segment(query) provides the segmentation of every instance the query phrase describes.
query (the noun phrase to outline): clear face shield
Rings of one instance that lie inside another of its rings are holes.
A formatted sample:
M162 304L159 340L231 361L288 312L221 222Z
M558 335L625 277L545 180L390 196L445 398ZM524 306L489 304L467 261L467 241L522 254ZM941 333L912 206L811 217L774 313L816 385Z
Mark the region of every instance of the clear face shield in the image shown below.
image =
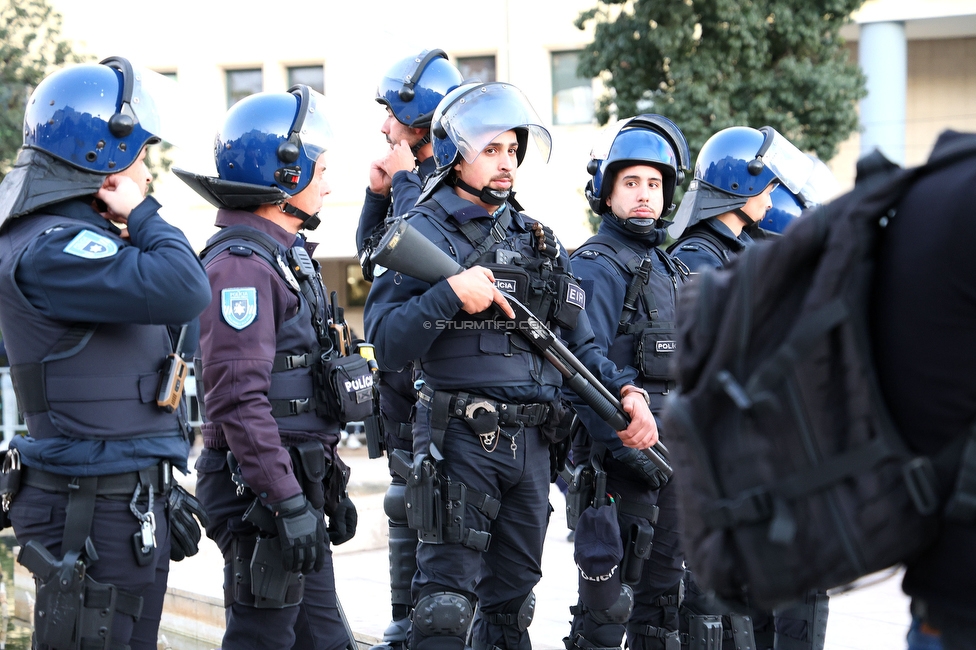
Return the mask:
M760 151L759 155L767 168L774 173L778 180L794 194L798 194L810 177L814 166L813 161L788 140L773 129L770 128L767 133L771 132L771 142L768 136L763 146L765 152Z
M817 158L812 158L813 164L813 169L806 183L801 189L798 195L804 206L808 208L826 203L839 193L839 185L836 179L825 163Z
M187 107L192 105L178 83L174 79L145 68L133 66L132 93L128 108L123 107L123 113L129 109L140 127L171 145L181 147L193 142L193 132L190 122L192 112Z
M450 139L457 145L459 152L466 162L473 163L483 150L501 133L519 127L527 128L546 163L551 153L551 136L523 93L512 85L499 83L480 85L465 94L444 110L441 123Z
M322 154L328 150L333 140L333 133L326 115L326 101L323 95L313 90L308 89L309 98L303 121L298 128L298 133L304 155L314 164Z

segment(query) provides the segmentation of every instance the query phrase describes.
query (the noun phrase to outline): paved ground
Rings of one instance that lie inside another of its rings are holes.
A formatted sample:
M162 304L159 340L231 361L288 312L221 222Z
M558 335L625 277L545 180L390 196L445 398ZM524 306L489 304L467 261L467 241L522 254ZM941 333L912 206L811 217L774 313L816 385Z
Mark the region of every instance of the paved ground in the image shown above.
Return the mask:
M342 448L342 456L353 470L351 491L360 516L358 534L352 541L334 549L338 592L353 630L364 637L380 637L390 618L386 521L382 511L382 502L388 479L385 460L368 460L365 449ZM872 583L845 594L831 597L826 650L864 650L904 648L909 619L908 600L900 590L900 571L886 576L875 576ZM543 563L543 579L536 588L537 606L535 619L529 631L536 650L563 649L561 638L568 633L569 607L576 599L576 576L571 543L566 540L567 531L562 515L564 504L562 495L554 488L550 500L556 510L548 534ZM214 544L205 539L200 555L172 565L169 587L221 598L222 560Z

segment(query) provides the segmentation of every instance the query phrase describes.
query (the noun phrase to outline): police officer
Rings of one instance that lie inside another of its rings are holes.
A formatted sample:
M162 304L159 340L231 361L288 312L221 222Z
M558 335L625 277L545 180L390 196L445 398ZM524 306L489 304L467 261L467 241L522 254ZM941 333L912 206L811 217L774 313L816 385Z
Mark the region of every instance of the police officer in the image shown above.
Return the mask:
M393 65L380 80L376 101L385 108L386 114L381 130L390 146L390 153L370 165L370 180L357 232L357 243L365 279L372 281L374 271L369 255L385 231L387 217L406 214L415 204L424 183L435 169L429 130L431 117L439 101L462 82L461 73L449 62L443 50L424 50ZM383 636L383 643L373 649L402 650L409 630L410 584L416 569L417 533L408 527L403 496L405 481L391 469L392 480L384 502L384 509L389 519L389 547L392 620ZM398 371L378 373L379 426L369 426L367 436L382 433L385 449L389 452L396 449L412 451L411 414L416 399L412 363Z
M409 223L467 270L432 284L390 270L376 279L367 301L365 319L369 338L376 343L379 367L395 371L413 360L423 379L414 428L414 464L406 495L422 540L417 552L418 572L413 582L413 623L409 646L414 650L462 650L476 602L480 612L473 626L471 645L478 650L496 647L510 650L530 648L527 628L532 619L549 506L547 498L550 479L549 440L544 436L559 410L560 373L510 327L513 312L495 284L505 286L560 331L570 349L621 399L633 422L621 435L629 444L642 448L656 442L656 429L643 394L633 384L634 372L619 372L596 348L565 251L549 230L517 209L510 198L517 171L531 135L547 159L551 139L523 94L509 83L465 84L444 97L433 117L432 138L437 170L410 216Z
M155 648L170 560L194 553L200 532L189 511L201 513L189 495L173 486L171 466L185 471L189 448L185 406L176 391L164 391L165 409L158 404L162 368L177 372L174 346L181 325L196 318L212 296L203 269L183 234L158 216L159 203L145 195L152 177L145 161L148 145L179 136L162 107L173 98L173 82L115 56L101 62L64 68L45 78L32 93L24 118L24 148L0 187L0 319L11 367L11 375L29 435L12 439L5 465L11 485L21 464L20 487L9 509L9 519L24 550L20 558L36 577L35 646L68 649L99 647Z
M318 226L318 213L329 190L326 178L326 149L331 133L323 112L324 98L306 86L298 85L285 92L256 94L242 100L229 109L215 141L216 179L175 170L186 183L218 207L216 225L221 229L208 243L202 255L215 299L201 316L200 347L207 422L203 426L204 449L197 462L197 494L212 516L206 533L218 543L225 560L226 648L344 648L349 644L336 597L330 544L344 543L355 533L356 511L345 492L346 469L336 454L341 418L363 419L338 408L342 384L370 393L362 368L329 333L333 318L312 252L315 248L298 232ZM322 511L330 515L327 531Z
M585 191L592 210L602 217L598 233L574 252L573 267L588 297L587 312L598 345L618 367L632 367L638 374L638 384L649 393L651 413L658 413L673 382L669 364L675 350L674 317L677 286L687 275L686 269L657 247L666 237L663 218L673 209L672 198L691 162L686 140L675 124L663 116L649 114L621 120L603 134L602 142L594 147L588 170L593 176ZM673 486L639 451L627 448L593 410L576 400L576 408L584 425L574 441L573 456L578 463L605 473L606 491L614 496L624 554L621 570L622 590L612 604L588 602L582 586L569 637L565 639L567 650L597 647L619 647L626 627L628 646L637 650L659 648L678 643L678 607L684 570L677 529L677 504ZM576 544L588 543L577 530ZM587 578L581 574L581 586Z
M668 231L676 241L668 250L695 272L701 268L720 268L726 265L741 251L755 242L749 231L753 225L763 219L772 204L770 195L780 183L793 193L798 194L812 174L813 162L770 126L759 129L737 126L722 130L710 137L703 146L696 161L694 178Z
M926 175L914 183L897 207L897 212L880 234L869 321L880 387L895 424L913 453L935 456L951 443L969 437L958 456L963 464L954 489L971 496L950 502L943 514L936 542L907 565L902 589L911 597L911 608L920 629L938 636L944 650L971 650L976 647L976 561L971 551L976 543L976 526L973 522L972 497L976 467L976 438L972 435L976 402L976 382L971 381L976 367L976 349L971 338L976 317L976 260L971 251L976 236L976 222L972 218L972 207L976 198L976 167L971 156ZM976 146L976 134L947 131L939 136L928 159L933 162L960 148ZM910 634L908 646L914 650L932 646ZM923 349L918 344L920 334L926 343Z
M788 226L790 213L797 214L797 203L812 205L828 192L832 177L815 171L815 162L768 125L758 130L747 127L732 127L716 133L703 145L696 162L694 179L668 232L677 240L668 250L693 271L726 266L745 248L756 243L749 231L772 232ZM779 608L771 613L752 611L758 647L782 650L816 650L824 646L828 611L828 596L822 592L810 592L803 603ZM689 615L708 613L711 606L695 584L691 584L683 613ZM787 214L771 213L774 192L780 192L780 205L789 209Z

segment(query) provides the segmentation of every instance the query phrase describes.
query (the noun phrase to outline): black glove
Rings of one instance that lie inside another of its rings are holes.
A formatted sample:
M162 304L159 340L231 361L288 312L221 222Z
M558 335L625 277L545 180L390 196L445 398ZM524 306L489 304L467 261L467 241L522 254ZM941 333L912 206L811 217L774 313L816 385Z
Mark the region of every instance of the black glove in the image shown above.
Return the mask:
M273 511L281 545L283 568L288 571L308 573L319 570L323 567L327 551L326 540L328 539L323 514L311 507L303 494L299 494L269 507Z
M201 538L201 527L209 526L209 519L201 503L192 495L179 485L175 485L170 489L168 500L169 521L171 542L170 558L174 561L180 561L197 553L199 549L198 544Z
M333 516L330 517L330 524L328 528L329 538L332 545L339 545L352 539L355 535L358 522L358 514L355 505L348 496L341 498Z
M653 489L659 489L668 483L669 479L650 459L644 451L625 447L612 452L614 459L624 464L629 471L628 473L635 480L641 481Z

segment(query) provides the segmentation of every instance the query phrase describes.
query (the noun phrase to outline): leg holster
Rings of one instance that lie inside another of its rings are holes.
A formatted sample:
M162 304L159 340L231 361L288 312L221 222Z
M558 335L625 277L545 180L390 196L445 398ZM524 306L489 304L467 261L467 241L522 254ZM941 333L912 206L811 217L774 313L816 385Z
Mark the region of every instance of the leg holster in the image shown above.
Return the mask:
M278 609L301 604L304 592L304 576L299 572L286 571L282 566L280 539L276 537L236 537L233 542L233 557L230 563L225 564L224 595L225 608L236 603L260 609Z
M490 520L496 519L500 506L500 501L484 493L469 491L464 484L441 475L434 462L426 454L416 454L413 460L413 464L406 476L405 498L407 506L407 522L410 528L417 530L421 541L434 544L459 543L476 551L485 552L490 542L490 532L478 531L464 526L464 513L466 505L470 502Z
M114 585L98 583L86 574L86 552L69 551L61 561L56 560L44 546L32 539L22 549L17 560L34 574L36 586L34 637L36 647L54 650L109 650L123 646L112 643L111 630L116 612L131 616L136 620L140 617L143 601L142 597L120 591ZM97 558L89 541L87 547L91 558Z

